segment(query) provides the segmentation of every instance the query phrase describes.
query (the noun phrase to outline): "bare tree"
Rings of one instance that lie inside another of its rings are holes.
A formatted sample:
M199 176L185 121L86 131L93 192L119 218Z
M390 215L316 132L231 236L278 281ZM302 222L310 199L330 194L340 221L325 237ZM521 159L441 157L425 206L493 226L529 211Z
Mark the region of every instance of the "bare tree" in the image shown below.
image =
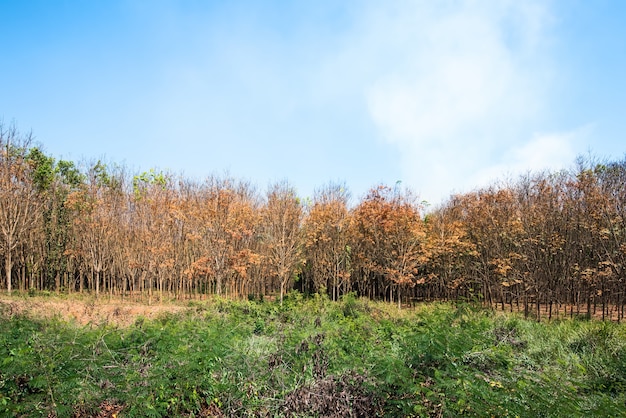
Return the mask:
M280 299L282 303L286 286L296 273L303 261L302 251L301 224L303 217L302 207L294 189L286 181L272 185L268 191L266 204L262 209L262 219L261 226L265 261L268 265L273 276L279 280L280 288Z
M32 141L32 135L20 135L14 125L6 129L0 122L0 145L1 149L0 160L0 248L4 254L5 262L6 288L10 295L12 288L12 275L14 260L14 253L18 246L24 244L30 233L40 219L41 213L40 209L41 203L37 196L37 192L32 182L30 174L30 167L26 161L27 150Z
M332 291L333 300L337 299L342 285L345 292L350 291L351 286L350 279L350 248L348 244L348 230L350 215L347 207L349 195L345 186L331 184L317 191L312 206L308 212L304 225L305 249L307 260L307 269L311 277L316 291L326 288Z

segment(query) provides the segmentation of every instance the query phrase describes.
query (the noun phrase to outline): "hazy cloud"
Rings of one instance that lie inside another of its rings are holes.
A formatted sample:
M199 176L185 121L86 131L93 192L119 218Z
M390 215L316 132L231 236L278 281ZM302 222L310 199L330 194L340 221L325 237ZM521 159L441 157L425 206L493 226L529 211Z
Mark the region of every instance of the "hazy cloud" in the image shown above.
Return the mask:
M414 2L396 3L396 8L372 9L364 19L360 34L362 43L351 46L368 57L363 60L379 69L365 89L368 110L383 139L402 150L402 168L405 181L413 186L427 200L438 201L453 192L477 186L471 182L484 179L485 174L501 172L503 167L509 171L526 170L542 166L553 167L571 158L570 135L533 136L533 123L540 119L549 95L548 87L553 68L546 53L549 37L550 15L545 2L489 1L464 0L444 2Z
M477 172L474 176L470 177L471 184L478 186L486 186L495 179L503 179L526 172L539 172L545 170L551 170L556 171L570 167L575 160L577 154L576 150L577 146L585 141L593 129L593 125L586 125L568 132L546 133L536 134L528 141L521 144L504 153L500 158L501 162L489 166Z

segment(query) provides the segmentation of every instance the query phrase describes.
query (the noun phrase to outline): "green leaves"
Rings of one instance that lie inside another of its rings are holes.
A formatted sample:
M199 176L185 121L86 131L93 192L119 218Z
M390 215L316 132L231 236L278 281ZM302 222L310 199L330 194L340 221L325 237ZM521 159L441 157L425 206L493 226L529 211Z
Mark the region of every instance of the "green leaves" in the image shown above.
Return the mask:
M184 312L138 321L124 329L107 325L79 327L55 319L43 321L3 313L0 322L0 415L49 416L96 416L107 411L120 417L233 416L311 416L327 416L333 411L360 411L361 416L573 416L622 416L626 399L626 328L621 324L573 321L538 323L515 316L497 315L470 305L433 304L402 312L388 304L367 301L349 294L336 303L323 296L307 299L291 293L285 303L218 300L194 303Z

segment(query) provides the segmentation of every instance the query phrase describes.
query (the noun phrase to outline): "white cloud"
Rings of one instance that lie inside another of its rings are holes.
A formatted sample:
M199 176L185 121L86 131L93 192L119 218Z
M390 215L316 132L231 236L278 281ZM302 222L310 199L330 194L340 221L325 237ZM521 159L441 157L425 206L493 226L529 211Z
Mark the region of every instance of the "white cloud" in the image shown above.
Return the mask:
M486 174L500 172L503 166L517 172L522 165L525 170L544 165L550 167L563 163L564 157L572 159L571 152L555 152L569 150L570 135L531 136L549 98L548 83L552 70L546 50L550 17L544 1L501 1L458 0L460 1L394 3L399 6L392 10L373 9L360 30L361 44L352 45L352 54L355 49L366 56L363 60L377 69L365 91L369 113L384 140L402 150L402 166L405 183L412 185L425 199L436 202L454 192L476 187Z
M495 179L503 179L529 172L540 172L546 170L558 171L572 165L576 156L576 147L593 129L593 125L586 125L568 132L546 133L534 134L530 140L512 148L501 157L501 162L485 168L477 172L470 180L475 186L486 186Z

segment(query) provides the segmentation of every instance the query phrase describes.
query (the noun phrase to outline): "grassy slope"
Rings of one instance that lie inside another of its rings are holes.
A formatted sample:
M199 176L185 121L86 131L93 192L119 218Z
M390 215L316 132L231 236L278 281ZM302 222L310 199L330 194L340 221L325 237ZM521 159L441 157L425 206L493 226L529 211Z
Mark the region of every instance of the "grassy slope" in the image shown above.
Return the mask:
M283 306L273 303L239 302L220 300L189 304L186 309L161 314L156 320L139 317L127 327L109 323L83 325L58 318L38 319L23 313L12 314L5 303L0 305L0 416L142 416L528 416L626 416L626 326L614 323L567 321L538 324L516 316L492 313L466 305L430 304L399 312L394 306L346 297L336 304L318 296L305 300L292 293Z

